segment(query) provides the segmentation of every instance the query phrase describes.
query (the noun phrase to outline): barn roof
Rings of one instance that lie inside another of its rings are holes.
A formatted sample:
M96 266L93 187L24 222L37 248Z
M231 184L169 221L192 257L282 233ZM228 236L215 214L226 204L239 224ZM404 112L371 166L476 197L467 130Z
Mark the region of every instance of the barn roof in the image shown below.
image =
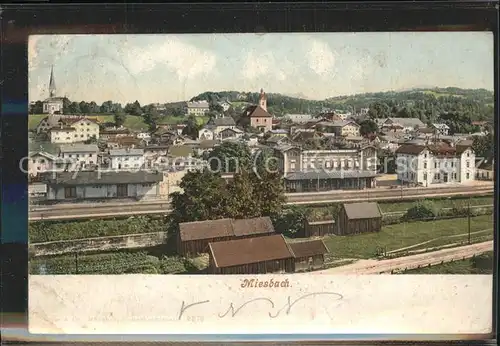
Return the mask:
M360 203L352 203L344 204L344 209L347 215L348 219L352 220L355 219L363 219L378 218L382 217L380 210L376 202L362 202Z
M322 240L320 239L316 240L305 241L290 243L288 244L294 257L297 258L313 256L327 253L329 252L326 246Z
M274 228L271 219L268 217L258 217L260 218L244 219L227 219L209 220L183 223L179 223L181 241L186 241L217 238L222 237L243 236L255 234L270 234L274 233Z
M259 237L217 242L209 244L210 253L214 261L215 266L219 268L242 265L252 263L293 258L293 256L282 235L271 235Z
M139 171L135 172L127 172L125 171L117 172L83 171L70 171L66 172L57 172L54 178L53 172L46 173L42 173L43 181L48 185L74 186L83 185L105 185L128 184L136 184L157 183L163 180L163 174L158 172Z

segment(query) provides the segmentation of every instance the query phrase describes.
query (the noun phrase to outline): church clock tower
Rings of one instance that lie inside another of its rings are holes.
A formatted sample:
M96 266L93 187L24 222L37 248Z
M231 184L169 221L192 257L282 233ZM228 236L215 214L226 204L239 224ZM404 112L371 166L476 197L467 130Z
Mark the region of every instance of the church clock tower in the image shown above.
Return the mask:
M259 102L259 106L266 111L267 111L267 97L262 88L260 91Z

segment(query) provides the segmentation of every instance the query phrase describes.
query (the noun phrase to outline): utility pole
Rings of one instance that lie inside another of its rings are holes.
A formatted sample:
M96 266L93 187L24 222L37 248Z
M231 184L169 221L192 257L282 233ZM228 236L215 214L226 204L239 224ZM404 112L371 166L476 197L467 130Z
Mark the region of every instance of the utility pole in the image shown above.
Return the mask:
M75 269L77 275L79 273L78 266L78 252L75 252Z
M471 244L471 216L470 203L471 197L469 197L468 202L468 244Z

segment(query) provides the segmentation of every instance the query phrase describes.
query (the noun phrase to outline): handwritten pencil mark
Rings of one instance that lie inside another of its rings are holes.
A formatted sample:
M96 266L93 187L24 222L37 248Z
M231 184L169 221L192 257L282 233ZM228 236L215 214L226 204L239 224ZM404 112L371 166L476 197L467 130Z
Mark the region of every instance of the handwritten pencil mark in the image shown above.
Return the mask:
M273 309L274 307L274 303L271 299L267 298L256 298L242 304L239 308L235 310L234 307L233 303L231 302L229 307L225 313L223 314L218 314L219 318L223 318L231 312L231 317L233 317L244 307L248 304L257 301L266 301L270 303Z
M280 314L286 307L286 314L289 315L293 306L298 302L306 298L319 295L332 295L337 296L337 300L342 300L344 296L338 293L330 292L317 292L315 293L311 293L300 297L292 302L291 303L291 298L289 295L287 300L287 304L274 315L271 314L273 313L269 313L270 318L275 318L280 315Z
M210 302L209 300L205 300L205 301L196 302L191 304L186 305L184 300L182 303L178 318L178 320L182 320L181 319L183 315L183 314L187 309L196 305L204 304Z

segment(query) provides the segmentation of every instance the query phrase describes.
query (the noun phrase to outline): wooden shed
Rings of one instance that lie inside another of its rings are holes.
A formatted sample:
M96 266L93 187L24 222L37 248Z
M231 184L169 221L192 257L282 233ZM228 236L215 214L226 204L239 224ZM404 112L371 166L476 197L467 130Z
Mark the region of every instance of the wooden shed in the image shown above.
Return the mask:
M329 252L326 246L322 240L310 240L308 241L296 242L288 244L294 258L294 272L309 271L322 268L324 264L325 260L325 254Z
M378 232L381 230L382 222L382 214L377 203L373 202L364 202L360 203L355 203L343 204L338 217L336 231L336 235L349 235L373 232Z
M320 220L314 221L305 217L304 224L304 237L322 237L329 234L333 234L335 231L335 220L332 219L328 220Z
M248 238L265 235L274 234L275 232L271 219L268 217L260 217L249 219L225 219L211 220L183 223L179 223L179 230L177 238L177 252L183 256L189 256L208 252L208 243L222 241L240 238Z
M294 269L294 258L282 234L265 236L211 243L209 245L209 261L208 274L255 274L278 273L291 273Z

